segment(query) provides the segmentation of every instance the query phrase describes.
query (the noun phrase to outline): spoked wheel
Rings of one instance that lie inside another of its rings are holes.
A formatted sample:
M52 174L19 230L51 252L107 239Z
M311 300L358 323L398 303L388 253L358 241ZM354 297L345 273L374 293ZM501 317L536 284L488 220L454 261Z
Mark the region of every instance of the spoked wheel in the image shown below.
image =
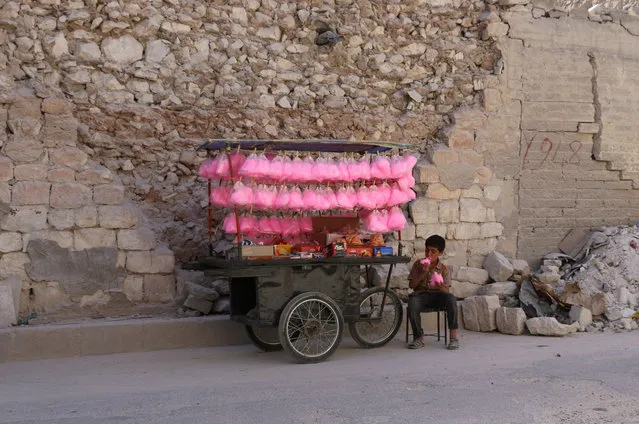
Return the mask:
M294 297L285 307L279 320L279 338L284 350L300 361L310 363L323 361L334 353L342 339L344 323L342 313L334 301L328 296L318 292L307 292Z
M360 313L359 320L354 322L349 323L349 329L352 337L359 345L365 348L373 348L382 346L388 343L398 332L402 322L403 316L403 311L402 304L398 296L393 292L389 290L384 298L385 289L380 287L364 290L360 296ZM382 302L384 302L384 307L382 312Z
M282 346L279 341L278 333L278 329L273 327L253 327L246 324L245 329L249 338L257 347L266 352L278 351L282 350Z

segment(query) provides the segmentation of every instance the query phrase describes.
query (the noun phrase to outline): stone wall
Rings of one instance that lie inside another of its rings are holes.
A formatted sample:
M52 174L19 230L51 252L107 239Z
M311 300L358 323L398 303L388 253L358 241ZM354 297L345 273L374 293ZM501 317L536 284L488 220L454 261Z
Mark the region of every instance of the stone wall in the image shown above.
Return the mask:
M27 301L37 305L38 289L57 306L77 297L77 281L104 281L83 289L82 296L101 291L124 291L133 302L169 300L173 285L173 260L188 261L206 253L206 188L196 171L206 157L192 148L208 137L312 138L319 137L405 141L423 154L415 172L420 197L408 210L413 222L402 237L408 254L421 255L425 238L434 233L447 235L447 262L460 266L480 266L484 256L494 249L533 261L555 247L571 227L634 222L639 151L634 141L633 94L638 88L634 74L639 53L635 47L636 17L602 10L589 14L582 8L568 11L542 1L512 0L412 0L394 3L360 0L285 3L272 0L227 1L145 0L114 2L46 0L3 3L0 7L0 238L0 274L22 274ZM100 279L80 274L65 282L41 272L58 259L64 264L103 264L106 273ZM345 37L333 47L315 45L318 29L330 28ZM58 248L41 240L54 240Z

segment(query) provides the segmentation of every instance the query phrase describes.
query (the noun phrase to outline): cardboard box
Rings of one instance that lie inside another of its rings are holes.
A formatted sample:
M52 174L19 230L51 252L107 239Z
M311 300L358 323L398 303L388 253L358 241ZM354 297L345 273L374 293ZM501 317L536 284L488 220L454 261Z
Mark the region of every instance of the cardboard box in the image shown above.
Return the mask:
M272 258L274 255L274 248L271 244L266 246L242 246L242 258Z
M321 253L326 247L325 245L321 244L308 244L306 245L297 245L293 247L292 252L297 253Z
M342 242L336 242L331 244L331 255L334 256L345 256L346 252L346 244Z
M390 246L377 246L373 247L373 254L375 257L382 256L391 256L395 253L393 253L393 248Z
M373 256L373 248L368 246L347 246L346 249L346 255L348 256L371 257Z
M360 228L360 219L357 217L312 217L313 229L313 233L340 233L359 232Z

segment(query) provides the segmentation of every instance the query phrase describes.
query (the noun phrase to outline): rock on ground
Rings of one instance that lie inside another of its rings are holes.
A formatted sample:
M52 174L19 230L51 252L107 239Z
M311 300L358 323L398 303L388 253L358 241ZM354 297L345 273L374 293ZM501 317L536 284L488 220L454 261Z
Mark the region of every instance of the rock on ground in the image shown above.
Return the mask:
M526 315L522 308L512 308L502 307L496 310L496 323L498 331L504 334L519 335L523 334L525 330Z
M486 256L483 262L483 268L487 270L490 277L492 279L495 281L507 281L513 274L514 270L512 265L508 259L502 254L498 252L492 252Z
M513 296L517 294L518 288L516 282L494 282L496 283L487 284L480 287L477 292L478 295L496 295L501 298L504 298L508 296Z
M538 317L529 319L526 322L526 326L532 335L555 336L565 336L571 333L577 332L581 326L577 322L570 325L561 324L553 317Z
M465 299L462 306L464 323L464 328L471 331L491 332L497 329L495 318L495 312L500 306L499 298L496 296L473 296Z
M570 318L573 322L577 322L583 327L585 327L592 323L593 319L592 318L592 312L587 308L583 306L579 305L573 305L570 310L570 315L569 313Z

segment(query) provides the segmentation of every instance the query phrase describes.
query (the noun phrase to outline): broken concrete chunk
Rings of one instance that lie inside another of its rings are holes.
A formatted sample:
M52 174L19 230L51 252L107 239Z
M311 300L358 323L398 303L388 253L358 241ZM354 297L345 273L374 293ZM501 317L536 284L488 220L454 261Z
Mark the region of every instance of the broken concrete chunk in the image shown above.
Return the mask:
M489 284L484 285L479 288L477 294L480 295L497 295L500 299L508 296L512 296L516 295L518 288L516 283L508 281L509 282L497 282Z
M464 323L464 328L473 331L489 332L497 329L495 318L496 309L500 308L499 298L496 296L473 296L465 299L462 306Z
M192 296L198 299L201 299L213 302L217 300L221 296L215 289L206 287L193 283L189 282L185 285L190 297Z
M17 323L17 315L15 310L12 289L9 285L0 285L0 328L4 328L8 327Z
M205 315L210 313L213 307L214 302L213 301L197 297L191 294L189 295L184 303L184 306L193 310L200 312Z
M515 259L511 261L511 262L513 269L513 274L524 278L531 275L531 270L527 260Z
M526 315L522 308L514 308L502 307L497 309L496 314L496 323L498 331L504 334L519 335L523 334L525 330Z
M486 256L483 262L483 268L488 271L489 276L495 281L507 281L513 274L514 270L512 265L508 259L502 254L498 252L492 252Z
M529 280L525 280L521 285L519 294L519 298L522 308L528 317L539 317L551 315L552 311L549 304L541 301L532 284Z
M580 324L576 322L570 325L561 324L553 317L539 317L526 320L526 325L529 331L532 335L555 336L564 336L576 332L580 329Z
M230 311L230 298L226 297L221 297L214 305L214 312L219 314L224 313L229 313Z
M583 306L579 305L573 305L570 310L569 314L570 318L573 322L579 322L580 326L585 327L591 324L593 320L592 317L592 312L587 308Z

